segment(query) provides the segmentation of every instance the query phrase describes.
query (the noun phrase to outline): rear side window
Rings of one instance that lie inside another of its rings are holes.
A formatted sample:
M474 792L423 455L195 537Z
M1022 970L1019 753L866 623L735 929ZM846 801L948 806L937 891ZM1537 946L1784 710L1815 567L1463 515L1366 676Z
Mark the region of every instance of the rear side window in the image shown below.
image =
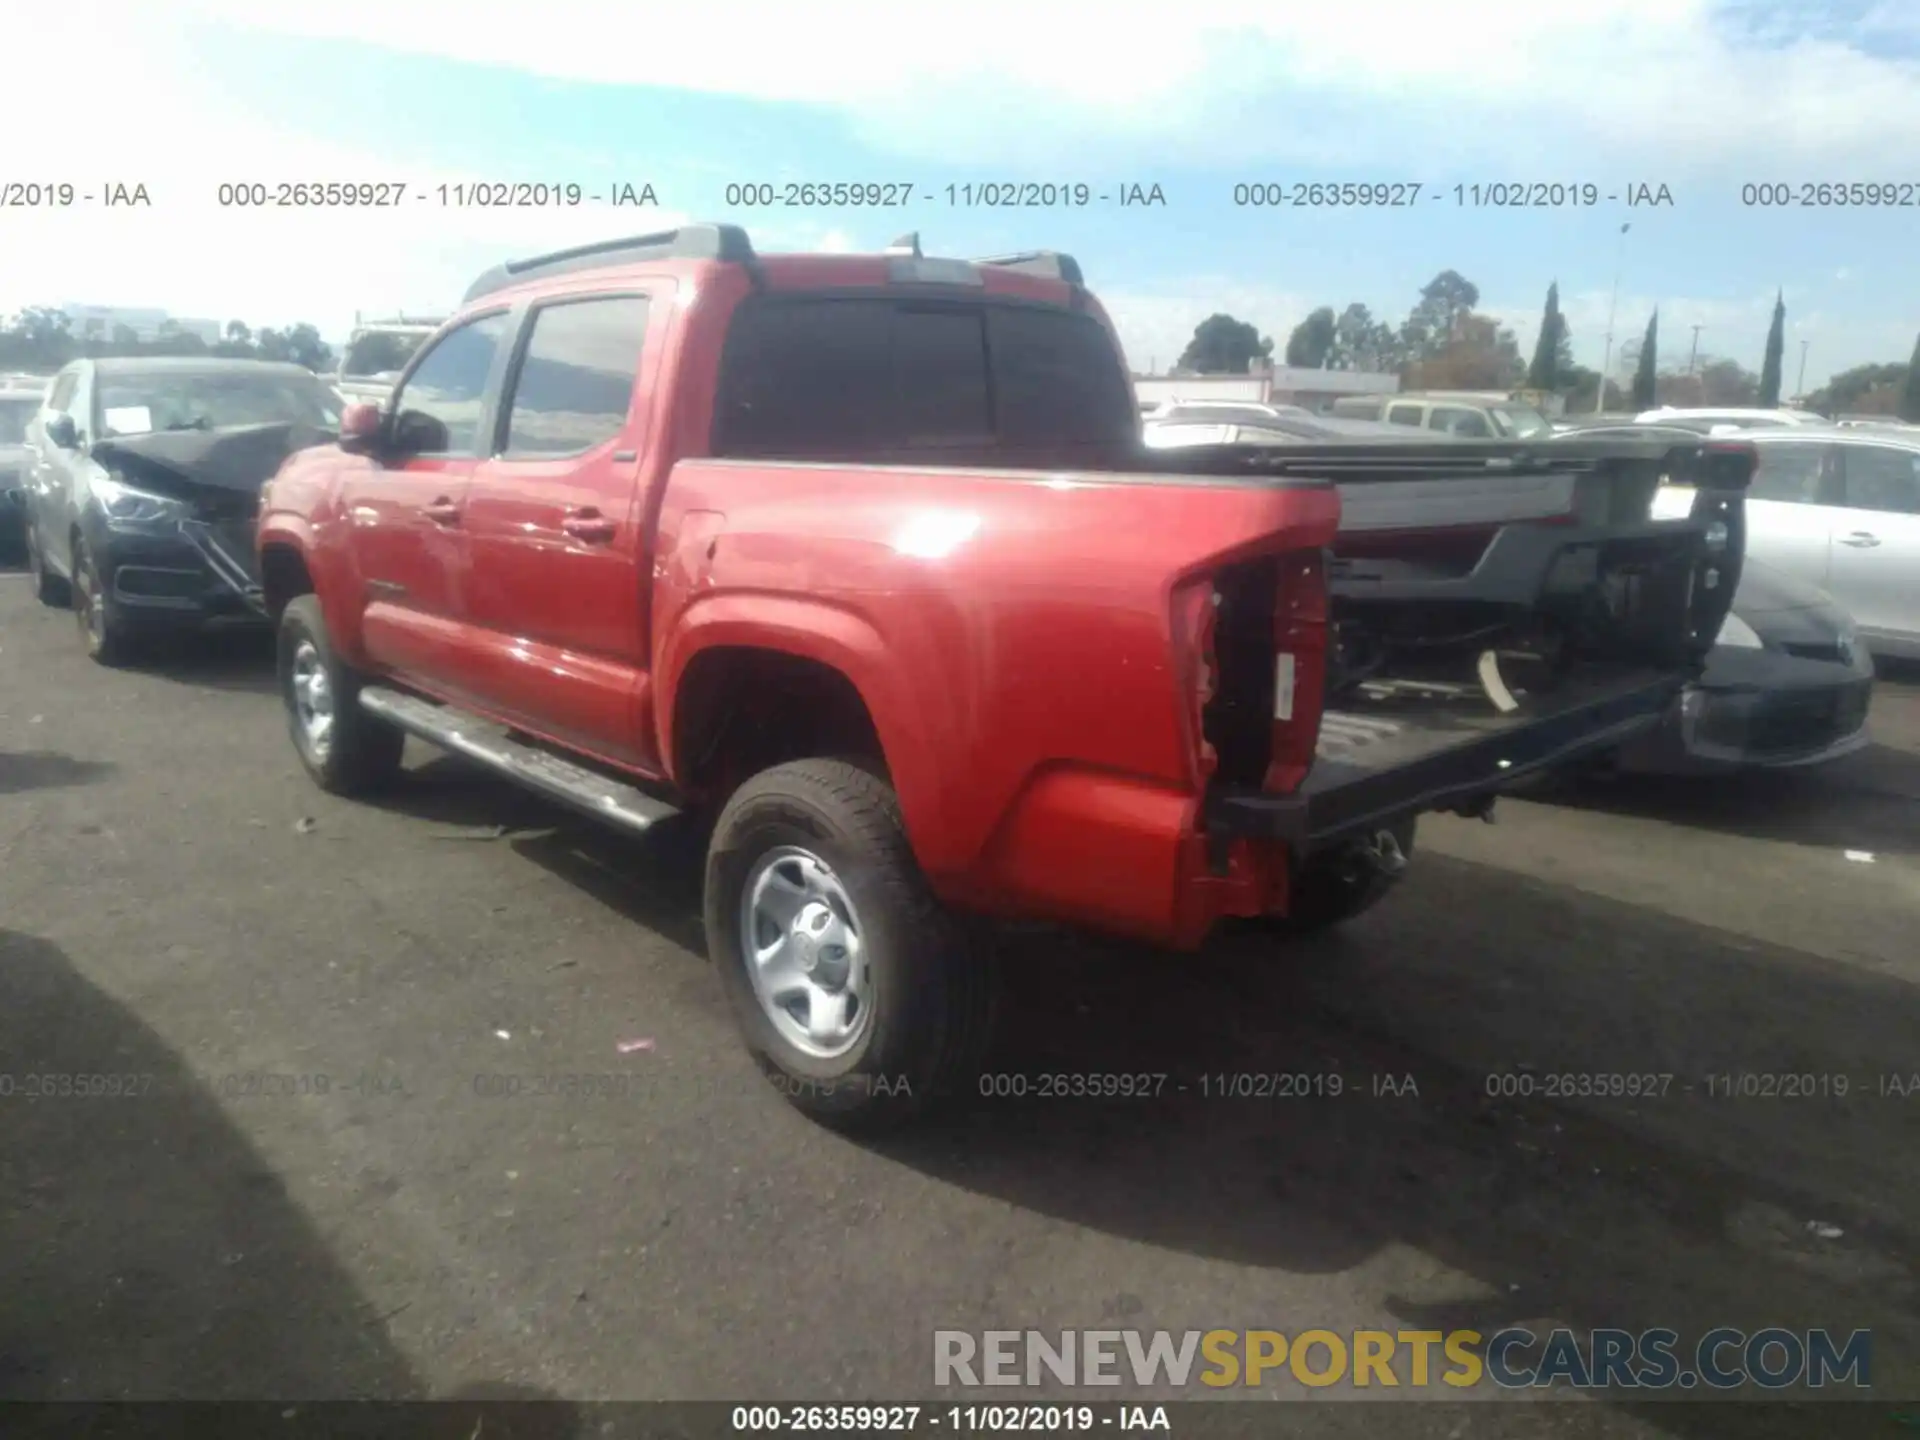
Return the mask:
M511 395L505 455L510 459L579 454L617 436L626 425L645 337L648 303L644 296L602 298L551 304L537 310Z
M1422 422L1422 408L1416 404L1404 404L1391 406L1387 411L1386 419L1388 423L1418 428Z
M1374 420L1380 419L1382 402L1377 399L1355 398L1341 398L1334 401L1330 408L1330 413L1338 417Z
M1747 493L1748 499L1791 503L1818 504L1821 499L1821 483L1826 457L1826 447L1818 444L1781 443L1757 445L1759 463Z
M1911 515L1920 514L1920 453L1892 447L1850 445L1843 448L1846 504L1850 508Z
M1104 331L1087 316L1009 305L836 298L751 301L741 307L726 341L715 419L714 451L724 455L853 455L864 451L1135 443L1138 422L1132 388Z

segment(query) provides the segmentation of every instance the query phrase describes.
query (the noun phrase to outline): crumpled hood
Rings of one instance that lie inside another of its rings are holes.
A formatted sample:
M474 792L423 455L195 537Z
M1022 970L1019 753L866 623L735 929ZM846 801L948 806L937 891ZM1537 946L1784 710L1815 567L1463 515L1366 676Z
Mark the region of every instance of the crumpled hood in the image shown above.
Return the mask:
M142 483L183 495L197 486L255 495L292 452L335 440L333 433L298 421L270 423L202 430L163 431L98 441L89 453L99 463L112 469L138 472Z

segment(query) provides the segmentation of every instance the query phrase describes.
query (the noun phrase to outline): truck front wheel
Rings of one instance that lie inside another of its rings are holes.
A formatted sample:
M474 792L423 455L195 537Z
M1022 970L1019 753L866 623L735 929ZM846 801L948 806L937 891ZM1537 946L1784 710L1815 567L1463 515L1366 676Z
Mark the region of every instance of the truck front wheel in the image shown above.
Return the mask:
M934 897L915 863L892 788L868 770L843 760L810 759L778 765L749 779L729 800L714 827L705 880L705 922L710 952L752 1054L776 1089L814 1120L841 1130L872 1130L905 1121L941 1095L958 1091L976 1070L987 1039L993 992L990 962Z
M317 784L331 793L350 796L377 789L398 772L403 754L405 735L361 708L357 700L362 678L339 660L332 650L318 597L311 594L295 597L284 609L278 629L277 664L281 692L292 739L304 767Z
M1312 857L1295 877L1287 916L1276 920L1277 929L1301 935L1330 928L1352 919L1376 905L1397 885L1413 853L1417 819L1409 817L1377 828L1352 845Z

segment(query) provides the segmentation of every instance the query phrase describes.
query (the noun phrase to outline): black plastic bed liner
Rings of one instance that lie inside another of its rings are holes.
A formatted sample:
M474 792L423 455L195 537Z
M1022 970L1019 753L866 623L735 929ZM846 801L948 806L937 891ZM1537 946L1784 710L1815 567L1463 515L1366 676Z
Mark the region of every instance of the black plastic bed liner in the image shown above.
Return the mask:
M1210 796L1206 827L1216 837L1246 836L1282 840L1303 854L1325 849L1408 814L1463 806L1506 789L1521 779L1612 748L1658 723L1690 677L1686 674L1624 666L1587 668L1549 692L1527 697L1519 709L1502 715L1483 697L1438 702L1429 695L1371 702L1362 707L1326 711L1323 716L1314 766L1298 790L1287 795L1231 789Z

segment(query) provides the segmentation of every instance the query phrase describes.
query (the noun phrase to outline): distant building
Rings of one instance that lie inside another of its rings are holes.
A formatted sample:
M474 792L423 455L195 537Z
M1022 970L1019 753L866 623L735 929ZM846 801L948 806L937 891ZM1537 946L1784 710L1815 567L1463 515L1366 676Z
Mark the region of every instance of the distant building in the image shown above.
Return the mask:
M174 317L161 308L127 307L68 303L58 307L69 319L72 333L77 339L111 341L117 329L124 326L142 341L156 340L164 333L187 333L196 335L209 344L216 343L223 337L224 325L216 320Z
M1197 400L1289 404L1317 410L1340 396L1395 393L1400 389L1399 375L1391 373L1278 366L1257 362L1247 374L1167 375L1134 376L1136 398L1142 406Z

